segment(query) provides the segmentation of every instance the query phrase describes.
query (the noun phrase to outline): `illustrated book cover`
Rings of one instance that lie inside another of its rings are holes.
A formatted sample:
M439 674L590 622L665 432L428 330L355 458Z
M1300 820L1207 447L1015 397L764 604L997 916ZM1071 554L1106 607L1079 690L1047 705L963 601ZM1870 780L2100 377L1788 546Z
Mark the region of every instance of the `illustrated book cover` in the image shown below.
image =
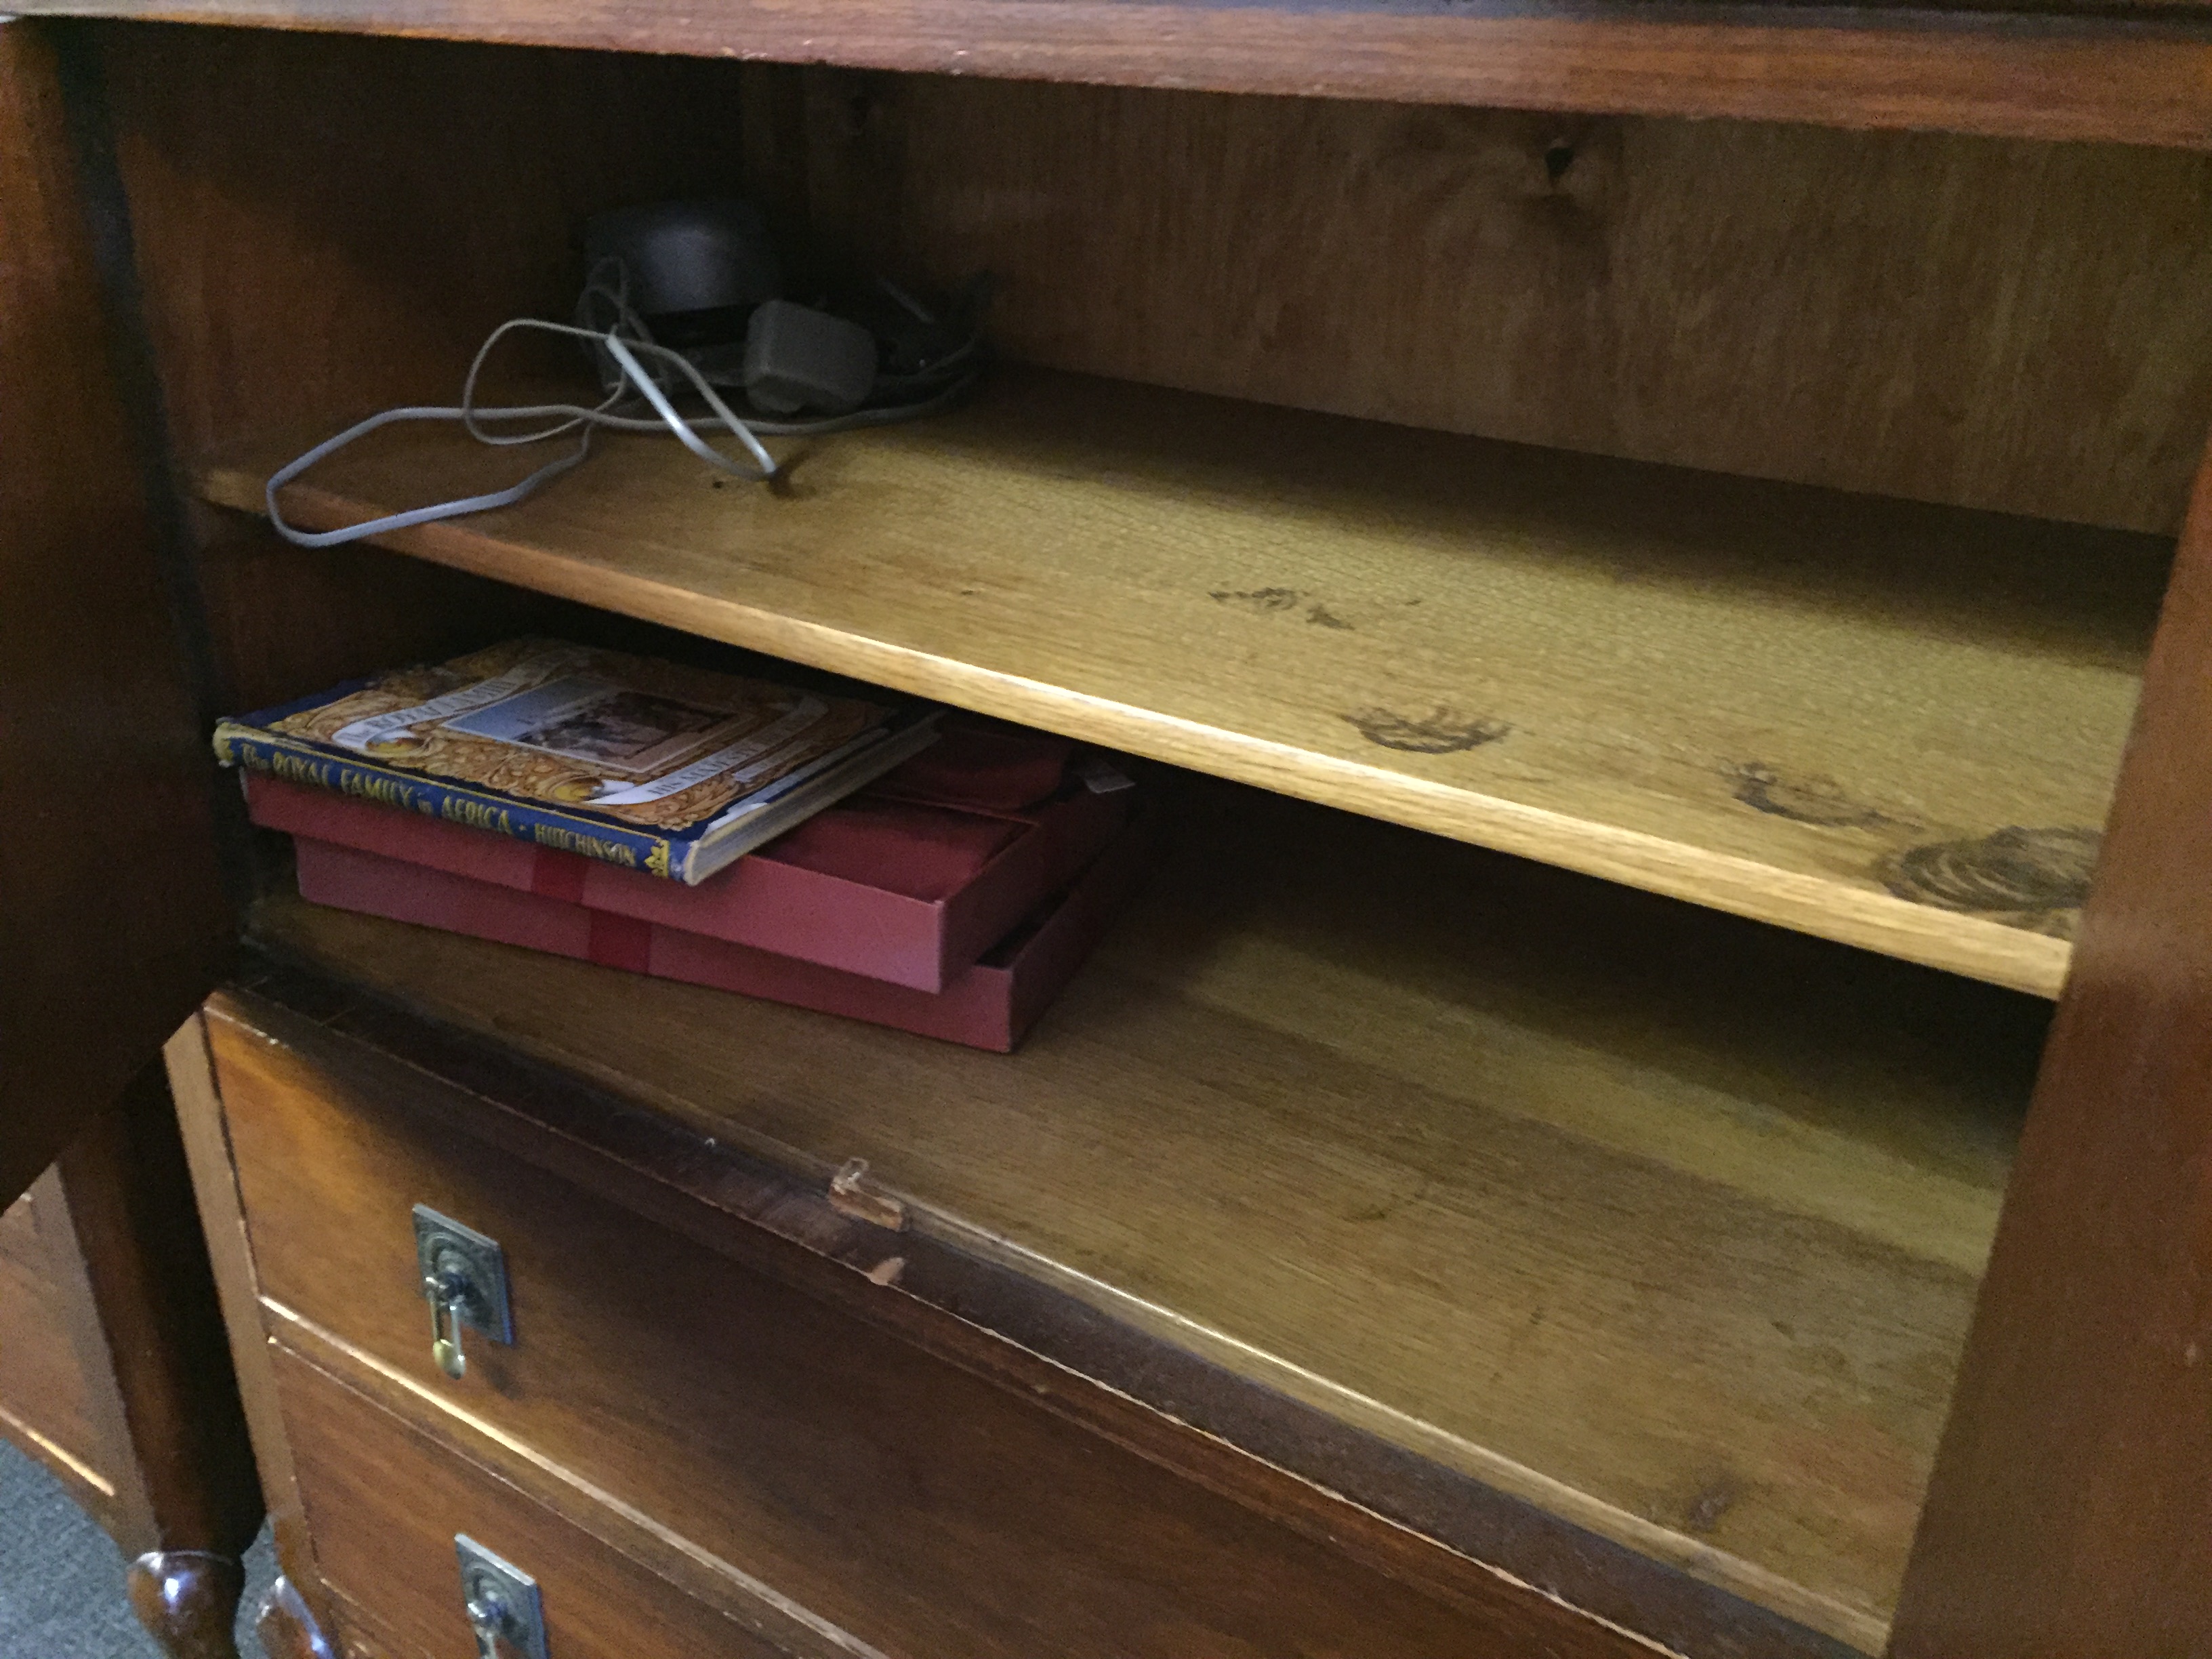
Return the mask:
M828 694L603 649L534 638L507 641L439 664L390 672L281 707L219 722L213 739L219 760L284 779L693 884L864 785L934 741L937 707Z

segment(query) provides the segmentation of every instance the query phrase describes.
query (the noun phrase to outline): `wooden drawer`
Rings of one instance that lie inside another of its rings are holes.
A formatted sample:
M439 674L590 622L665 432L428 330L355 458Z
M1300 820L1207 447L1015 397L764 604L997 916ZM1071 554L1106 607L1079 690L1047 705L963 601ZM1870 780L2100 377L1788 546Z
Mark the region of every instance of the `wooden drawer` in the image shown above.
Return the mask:
M103 1516L113 1496L113 1486L103 1468L106 1449L96 1428L82 1364L70 1333L69 1304L54 1280L46 1242L40 1234L35 1195L28 1193L0 1214L0 1432L54 1470L87 1506ZM49 1176L39 1190L52 1190Z
M524 1484L556 1481L639 1516L641 1535L673 1536L674 1556L797 1605L802 1626L826 1625L889 1654L948 1659L1417 1652L1437 1656L1500 1650L1496 1622L1431 1598L786 1283L635 1216L493 1146L460 1126L498 1109L355 1042L271 1011L264 1036L218 1013L210 1022L214 1053L255 1256L276 1334L430 1425L461 1413L507 1446ZM500 1240L509 1262L517 1338L512 1349L470 1337L468 1376L451 1382L431 1364L429 1320L416 1286L410 1210L422 1201ZM384 1480L367 1460L343 1478L364 1487ZM343 1462L343 1438L316 1455Z
M477 1650L461 1602L454 1536L464 1533L538 1581L550 1654L560 1659L677 1659L677 1656L728 1656L730 1659L773 1659L778 1651L529 1498L446 1443L415 1428L316 1367L279 1348L272 1365L320 1572L349 1618L348 1651L465 1659Z

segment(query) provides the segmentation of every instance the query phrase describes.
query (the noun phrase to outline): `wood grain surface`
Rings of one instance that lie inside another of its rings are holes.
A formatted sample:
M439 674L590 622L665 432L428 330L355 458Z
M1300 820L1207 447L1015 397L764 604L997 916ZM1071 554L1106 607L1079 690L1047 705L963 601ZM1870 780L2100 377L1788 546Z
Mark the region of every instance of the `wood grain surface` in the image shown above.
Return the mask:
M2051 139L2089 138L2201 147L2212 143L2212 47L2181 8L2167 9L2170 25L2133 19L1914 15L1777 7L1474 7L1419 0L1382 6L1133 3L1130 0L846 0L831 15L802 0L734 0L705 9L677 0L27 0L34 13L416 35L672 52L1014 78L1535 108L1747 118L1863 127L1929 127Z
M259 1526L262 1510L169 1103L157 1069L148 1068L116 1105L98 1115L25 1197L0 1218L0 1431L52 1468L127 1558L167 1548L227 1562L228 1573Z
M2090 1652L2196 1655L2212 1651L2212 1581L2202 1570L2212 1529L2212 892L2203 877L2212 854L2212 726L2204 693L2212 669L2212 466L2200 476L2082 936L2080 965L2055 1020L1906 1589L1894 1651L1902 1659L1936 1659L1969 1650L1986 1659Z
M299 1589L289 1577L280 1575L264 1595L254 1613L254 1632L267 1659L337 1659L337 1653ZM374 1650L364 1642L357 1644L356 1654L374 1659Z
M0 271L0 957L9 963L0 1015L0 1073L8 1085L0 1125L0 1200L21 1193L91 1115L108 1106L216 981L235 932L216 878L206 757L144 498L135 431L118 388L51 44L39 24L0 22L0 210L8 228Z
M154 1542L150 1495L137 1456L116 1366L107 1344L93 1266L81 1243L76 1218L58 1161L33 1187L45 1260L40 1273L55 1339L68 1346L73 1382L99 1479L91 1484L96 1501L86 1505L127 1557Z
M129 1601L134 1613L169 1659L240 1659L234 1638L235 1620L245 1585L244 1566L239 1556L190 1549L146 1553L133 1559L125 1571Z
M0 1434L52 1471L84 1509L111 1530L114 1523L116 1449L97 1418L70 1332L73 1302L56 1279L52 1241L40 1237L40 1220L61 1205L57 1179L49 1173L0 1215Z
M485 1033L826 1177L854 1155L913 1217L1214 1361L1873 1650L1878 1647L1942 1416L2042 1024L2035 1002L1315 809L1210 785L1182 809L1181 848L1144 903L1013 1058L988 1062L918 1039L288 902L262 908L263 936L440 1019Z
M734 67L676 59L216 31L121 27L95 31L145 293L145 308L177 453L190 457L259 422L327 419L339 409L452 400L470 359L490 329L513 315L569 316L583 273L580 232L587 215L627 203L726 191L742 171Z
M271 1369L271 1350L264 1327L256 1267L248 1241L202 1014L181 1025L164 1047L164 1063L204 1234L244 1417L277 1555L289 1590L278 1601L278 1630L291 1630L282 1609L295 1599L308 1610L307 1629L328 1622L330 1603L319 1577Z
M0 1212L0 1259L35 1273L42 1267L44 1253L40 1242L36 1194L27 1191Z
M1006 1261L998 1243L901 1225L893 1248L904 1267L887 1274L884 1231L857 1218L839 1184L521 1056L498 1042L435 1024L299 963L282 966L257 949L238 986L210 1004L210 1013L285 1048L349 1103L370 1097L561 1180L956 1366L1340 1553L1498 1625L1565 1604L1680 1652L1716 1649L1778 1659L1837 1659L1839 1645L1822 1635L1215 1364L1164 1337L1122 1322ZM726 1601L730 1580L702 1574L695 1550L589 1486L568 1480L532 1486L556 1510L710 1601ZM436 1389L290 1316L286 1336L405 1415ZM556 1468L518 1441L500 1440L491 1467L525 1484ZM435 1085L390 1089L394 1066Z
M2057 993L2166 567L2156 540L1573 456L1037 372L1007 372L967 410L923 424L819 441L793 457L787 492L723 482L673 444L613 439L590 465L520 507L387 538L400 550L792 659L2043 994ZM442 431L393 431L336 459L286 495L287 513L313 526L481 489L517 464ZM209 469L201 488L216 503L251 508L290 438Z
M368 1607L393 1653L457 1657L471 1650L471 1626L463 1611L454 1535L465 1533L538 1580L542 1592L548 1650L567 1659L640 1659L642 1655L728 1655L730 1659L774 1659L776 1651L469 1462L452 1448L380 1409L328 1375L279 1349L271 1365L295 1451L321 1568L346 1599ZM332 1632L343 1641L351 1634L341 1621Z
M792 1653L834 1659L840 1650L990 1656L1240 1653L1357 1648L1471 1655L1536 1637L1583 1651L1630 1653L1634 1644L1555 1605L1523 1595L1507 1621L1464 1618L892 1337L548 1176L416 1111L405 1069L366 1060L331 1068L217 1020L211 1028L265 1292L281 1340L442 1435L473 1440L477 1431L532 1461L526 1486L587 1491L690 1548L678 1570L687 1589ZM414 1273L410 1209L423 1200L498 1237L507 1255L519 1323L513 1349L472 1342L470 1376L452 1384L429 1367ZM618 1518L586 1515L586 1524L622 1534Z
M210 611L211 643L226 708L240 712L270 707L404 663L441 660L502 638L535 633L562 637L581 632L596 616L539 595L364 545L307 550L282 541L262 519L246 520L225 513L199 552L199 573Z
M450 400L482 336L510 315L565 316L580 273L576 226L598 207L741 186L769 209L800 289L871 261L917 283L994 274L992 329L1002 349L1047 366L1632 458L2172 533L2212 413L2212 245L2201 234L2212 158L2123 147L1146 91L247 31L112 27L98 31L147 300L179 453L190 458L294 421L335 426L376 406ZM321 594L289 601L262 560L250 578L301 636L326 626ZM226 634L253 627L251 605L216 617Z
M210 1581L220 1592L262 1524L263 1504L173 1106L159 1061L144 1067L118 1103L95 1118L58 1160L59 1203L48 1207L82 1286L73 1328L88 1384L105 1401L117 1466L116 1539L128 1557L156 1551L217 1557L230 1565ZM231 1620L224 1610L210 1620L227 1643Z
M2212 195L2212 159L2129 149L1790 127L1255 98L760 68L748 79L747 184L854 260L946 287L990 271L994 342L1024 362L1273 403L1723 471L2166 532L2177 530L2212 411L2212 249L2197 232Z

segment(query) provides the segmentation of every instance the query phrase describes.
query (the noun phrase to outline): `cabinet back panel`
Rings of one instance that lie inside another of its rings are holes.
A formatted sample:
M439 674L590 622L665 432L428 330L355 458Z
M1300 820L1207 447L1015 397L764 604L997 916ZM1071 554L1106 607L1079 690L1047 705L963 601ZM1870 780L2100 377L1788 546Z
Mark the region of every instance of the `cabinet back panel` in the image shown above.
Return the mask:
M2175 530L2212 407L2212 158L2142 149L1724 122L1633 119L894 76L807 70L798 125L809 142L805 185L816 221L892 268L999 276L996 333L1014 355L1057 367L1574 449L2160 532Z
M742 186L827 250L938 282L988 268L1001 281L994 329L1011 355L1059 367L1546 444L2167 532L2212 411L2212 157L2143 149L1717 122L1582 117L894 76L605 54L151 26L105 34L110 95L177 438L188 456L256 430L402 401L449 398L483 333L509 314L567 314L583 216L616 202Z
M740 174L734 80L710 63L617 55L160 26L112 26L102 32L108 98L173 435L185 456L236 434L404 403L453 403L469 360L493 325L518 314L568 318L581 274L580 225L588 214L629 201L729 190Z
M578 609L541 595L364 544L307 550L283 542L264 520L210 511L198 566L210 624L210 644L224 708L235 713L267 708L404 662L441 659L507 636L533 632L558 635L575 627Z

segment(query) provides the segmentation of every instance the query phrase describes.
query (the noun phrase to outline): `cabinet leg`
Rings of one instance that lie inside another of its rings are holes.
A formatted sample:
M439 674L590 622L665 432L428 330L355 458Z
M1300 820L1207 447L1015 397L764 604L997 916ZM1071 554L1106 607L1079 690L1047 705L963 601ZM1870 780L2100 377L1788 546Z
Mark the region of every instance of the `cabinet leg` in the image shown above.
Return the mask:
M336 1651L320 1630L311 1610L287 1577L279 1577L263 1599L256 1615L256 1634L267 1659L336 1659Z
M234 1640L234 1622L244 1582L243 1566L236 1558L201 1551L179 1550L144 1553L131 1564L127 1573L128 1596L136 1616L171 1659L239 1659Z

